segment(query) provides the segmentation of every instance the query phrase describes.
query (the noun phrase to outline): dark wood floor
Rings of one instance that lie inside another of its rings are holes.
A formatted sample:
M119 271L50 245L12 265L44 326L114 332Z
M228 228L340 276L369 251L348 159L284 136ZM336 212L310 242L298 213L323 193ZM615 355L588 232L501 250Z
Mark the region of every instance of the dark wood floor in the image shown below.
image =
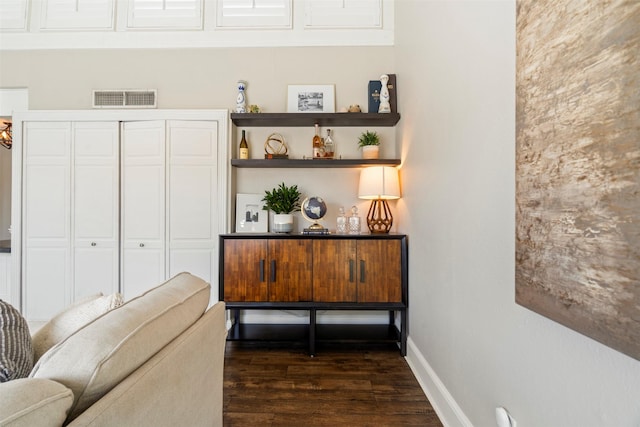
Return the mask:
M311 358L303 348L257 346L245 343L227 342L224 377L224 423L226 427L239 426L246 427L289 426L346 426L350 427L373 426L414 426L433 427L442 425L404 359L394 347L347 347L319 348L315 357Z

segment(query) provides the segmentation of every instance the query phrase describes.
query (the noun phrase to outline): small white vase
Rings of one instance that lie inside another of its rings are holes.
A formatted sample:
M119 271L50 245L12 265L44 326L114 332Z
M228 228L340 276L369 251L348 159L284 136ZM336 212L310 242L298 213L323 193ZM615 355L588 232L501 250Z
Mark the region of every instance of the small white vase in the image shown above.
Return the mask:
M391 113L390 100L390 96L387 84L389 80L389 75L383 74L380 78L381 85L380 98L380 102L379 106L378 113Z
M244 81L238 81L237 83L238 93L236 103L236 113L246 113L246 94L245 96L246 82Z
M365 159L378 159L379 155L379 146L375 145L368 145L362 147L362 158Z
M273 223L271 229L272 232L279 233L290 233L293 229L293 214L274 214L273 219Z

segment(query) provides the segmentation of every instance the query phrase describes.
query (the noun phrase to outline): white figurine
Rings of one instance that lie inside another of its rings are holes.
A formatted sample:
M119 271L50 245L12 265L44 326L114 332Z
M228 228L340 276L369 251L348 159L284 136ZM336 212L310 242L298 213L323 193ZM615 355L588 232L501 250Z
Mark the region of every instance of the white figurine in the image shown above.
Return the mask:
M244 81L238 81L237 84L238 92L236 104L236 113L246 113L246 101L245 94L246 82Z
M381 85L380 98L379 96L380 101L378 113L391 113L390 101L390 97L389 92L387 85L389 79L389 75L383 74L380 78Z

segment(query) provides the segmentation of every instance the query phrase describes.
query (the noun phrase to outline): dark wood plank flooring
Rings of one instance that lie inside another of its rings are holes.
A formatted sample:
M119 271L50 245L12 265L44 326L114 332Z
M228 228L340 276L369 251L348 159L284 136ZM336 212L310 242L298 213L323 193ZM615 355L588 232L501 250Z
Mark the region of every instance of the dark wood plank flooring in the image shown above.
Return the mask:
M315 357L310 357L304 348L261 345L228 341L226 348L224 378L224 423L226 427L311 426L414 426L433 427L442 425L406 362L397 349L389 346L349 346L325 348L319 347Z

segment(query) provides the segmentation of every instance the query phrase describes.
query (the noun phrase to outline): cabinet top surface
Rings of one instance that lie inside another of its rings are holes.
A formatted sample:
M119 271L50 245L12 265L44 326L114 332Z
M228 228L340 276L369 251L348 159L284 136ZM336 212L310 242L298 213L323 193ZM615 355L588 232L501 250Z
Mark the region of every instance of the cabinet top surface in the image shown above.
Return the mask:
M224 239L401 239L406 237L406 234L391 233L387 234L360 234L356 235L350 234L309 235L300 233L293 233L289 234L283 233L229 233L227 234L221 234L220 237Z

